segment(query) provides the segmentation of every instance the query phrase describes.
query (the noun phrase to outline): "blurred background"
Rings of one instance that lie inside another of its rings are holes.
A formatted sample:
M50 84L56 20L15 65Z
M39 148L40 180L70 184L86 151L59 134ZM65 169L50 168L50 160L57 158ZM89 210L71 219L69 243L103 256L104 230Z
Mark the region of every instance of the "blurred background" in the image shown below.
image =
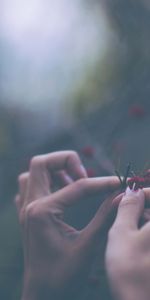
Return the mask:
M13 200L17 190L17 177L19 173L27 170L32 155L65 149L77 150L85 164L90 177L113 174L116 168L123 174L128 162L132 163L134 171L138 174L150 167L150 38L150 4L148 0L54 0L0 0L1 17L0 22L0 164L0 239L0 299L15 300L20 298L22 271L22 252L19 228ZM81 299L99 299L99 282L94 281L88 291L83 295ZM84 209L85 223L97 206L93 208L88 203ZM74 223L74 215L69 219ZM76 225L83 226L82 222Z

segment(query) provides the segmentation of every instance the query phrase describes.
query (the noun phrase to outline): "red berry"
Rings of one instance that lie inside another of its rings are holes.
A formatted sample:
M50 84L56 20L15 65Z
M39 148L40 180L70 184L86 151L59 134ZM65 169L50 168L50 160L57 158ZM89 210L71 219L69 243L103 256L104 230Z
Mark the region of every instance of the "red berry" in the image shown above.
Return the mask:
M95 177L96 175L96 173L94 169L90 168L86 170L87 172L88 177Z
M130 178L127 183L129 184L127 185L131 188L130 189L138 190L136 189L143 188L145 185L145 179L143 177L135 176L131 178Z
M87 146L82 149L81 150L82 154L88 158L92 158L94 156L95 150L92 146Z
M139 104L131 106L129 110L129 114L131 117L138 118L143 118L146 114L146 112L143 106L141 105L137 105Z

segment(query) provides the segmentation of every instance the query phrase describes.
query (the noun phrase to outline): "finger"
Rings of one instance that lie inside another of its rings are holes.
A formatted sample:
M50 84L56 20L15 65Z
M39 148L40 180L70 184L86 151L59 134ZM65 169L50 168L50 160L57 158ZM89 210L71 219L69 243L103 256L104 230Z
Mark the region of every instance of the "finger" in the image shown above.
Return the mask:
M37 156L32 159L30 167L29 193L28 196L29 202L33 201L34 200L38 197L48 196L49 195L52 188L52 178L51 174L57 171L64 170L68 173L72 175L74 179L78 179L80 178L87 177L86 171L85 170L83 166L77 153L73 151L62 151L58 152L54 152L54 153Z
M21 199L19 194L17 194L15 198L15 203L17 210L18 215L19 215L21 207Z
M117 177L111 176L109 177L89 178L87 178L81 179L66 187L59 191L58 191L51 196L51 201L54 201L56 205L58 205L63 209L68 206L70 206L84 198L96 195L98 195L98 193L103 192L111 193L120 187L120 183Z
M23 174L19 175L18 179L19 187L19 199L17 201L18 203L17 207L19 208L19 212L24 205L26 201L28 186L29 178L29 174L28 172L24 172L26 173L21 173Z
M27 189L27 185L29 178L29 172L24 172L26 173L21 173L23 174L19 175L18 179L19 187L19 194L22 200L23 199L26 197Z
M150 221L150 208L149 210L150 204L150 188L145 188L143 189L145 196L145 208L142 216L141 217L140 223L140 227L144 225L149 221ZM118 207L119 204L122 199L122 198L124 194L121 194L113 200L113 205L116 207Z
M143 238L148 238L146 237L150 235L150 208L149 210L150 204L150 188L145 188L147 189L144 189L146 197L146 209L144 210L144 214L143 218L146 224L143 224L145 225L141 227L141 231L143 235Z
M145 201L146 199L145 204L145 205L148 209L150 206L150 188L144 188L143 190L145 195Z
M144 227L142 226L145 226L145 224L147 224L150 220L150 209L144 209L144 211L142 215L139 223L139 227L140 229Z
M150 220L150 209L145 209L142 217L144 221L145 222L149 222Z
M141 217L144 210L145 198L144 191L142 190L134 191L129 189L128 187L119 205L118 210L117 216L115 222L113 226L113 228L117 228L119 231L120 229L127 230L133 230L138 228L139 221Z
M145 196L145 205L147 208L150 207L150 188L145 188L143 189ZM119 203L121 202L122 198L124 195L124 193L119 194L115 199L114 197L113 204L115 207L118 207Z
M54 173L54 177L53 179L59 187L64 187L74 182L70 175L66 173L68 172L66 172L62 170L63 171L58 171Z

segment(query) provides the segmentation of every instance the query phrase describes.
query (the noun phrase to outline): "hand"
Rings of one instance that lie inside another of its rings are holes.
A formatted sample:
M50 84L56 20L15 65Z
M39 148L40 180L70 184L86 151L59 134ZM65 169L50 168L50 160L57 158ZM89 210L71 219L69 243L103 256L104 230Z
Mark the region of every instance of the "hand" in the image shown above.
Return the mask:
M87 178L86 172L77 154L71 151L65 151L34 157L31 162L29 173L22 174L19 178L19 185L20 189L19 194L16 199L16 203L22 230L24 253L24 281L23 300L68 299L72 299L75 292L77 292L82 285L88 273L88 269L99 237L103 237L102 231L112 210L112 202L113 196L108 199L103 203L90 223L83 229L79 231L64 222L64 212L67 208L90 195L95 195L100 196L100 192L108 191L112 194L119 186L119 180L115 177L93 178L91 179ZM59 178L66 186L61 189L56 191L55 182Z
M132 191L128 188L120 203L116 219L109 233L109 235L106 253L106 268L111 289L115 299L122 300L150 300L150 223L149 210L145 210L145 221L147 218L147 222L141 227L139 227L139 221L144 211L145 197L150 199L150 189Z

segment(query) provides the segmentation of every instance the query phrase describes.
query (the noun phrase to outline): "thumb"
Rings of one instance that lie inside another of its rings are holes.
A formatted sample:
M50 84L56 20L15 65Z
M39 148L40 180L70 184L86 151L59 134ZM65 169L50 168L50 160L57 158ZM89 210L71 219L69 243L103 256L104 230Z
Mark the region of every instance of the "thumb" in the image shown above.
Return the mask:
M136 191L134 190L132 190L128 187L119 205L118 210L117 216L115 222L113 226L120 228L119 227L126 229L138 229L138 227L139 221L144 209L145 198L144 191L140 189Z

